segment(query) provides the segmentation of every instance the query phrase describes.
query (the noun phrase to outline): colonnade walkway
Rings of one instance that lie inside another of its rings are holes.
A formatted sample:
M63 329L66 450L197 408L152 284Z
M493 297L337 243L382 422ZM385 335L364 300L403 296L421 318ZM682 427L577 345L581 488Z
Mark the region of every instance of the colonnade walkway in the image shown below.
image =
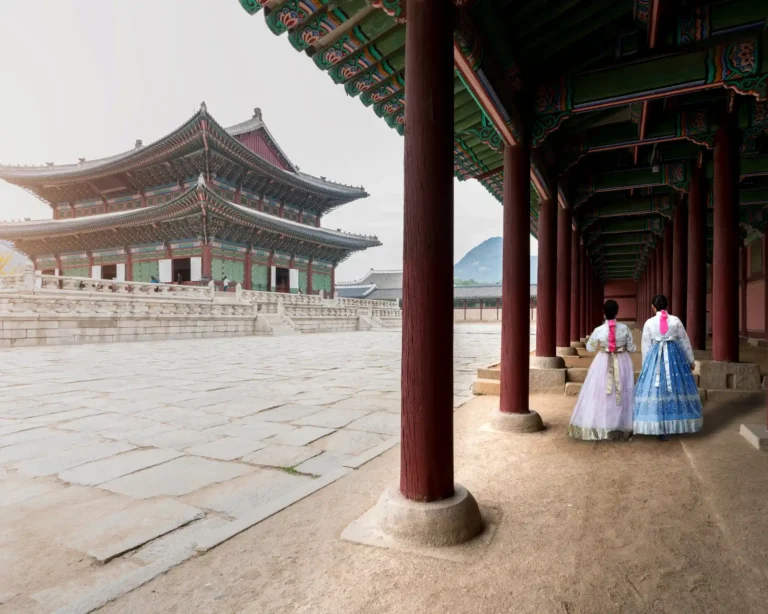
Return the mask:
M436 550L365 547L339 538L345 528L371 508L382 492L398 480L399 445L348 476L265 521L203 556L189 561L103 609L104 614L126 614L141 611L276 613L443 612L551 614L725 612L762 614L768 587L768 535L764 528L764 494L768 485L768 472L739 434L740 421L761 421L765 406L705 404L705 429L701 434L662 441L640 436L627 443L571 441L565 434L575 399L561 395L531 396L530 406L541 414L547 429L535 434L513 435L488 429L489 413L498 403L498 397L476 397L455 413L455 456L457 479L474 494L490 527L482 537L464 546Z

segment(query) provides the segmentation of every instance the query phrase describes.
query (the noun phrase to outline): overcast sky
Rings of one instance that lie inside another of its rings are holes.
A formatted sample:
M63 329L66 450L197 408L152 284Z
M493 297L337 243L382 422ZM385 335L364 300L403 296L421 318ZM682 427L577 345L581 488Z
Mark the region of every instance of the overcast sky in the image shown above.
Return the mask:
M148 144L181 125L205 101L212 116L226 127L251 117L254 107L261 107L266 124L287 155L302 171L348 184L364 186L371 197L347 205L323 218L323 226L378 236L384 246L356 254L339 267L337 280L359 279L369 268L400 269L402 258L403 139L357 99L351 98L304 54L295 51L285 36L275 37L267 28L262 14L250 17L236 0L38 0L34 2L0 1L0 55L3 59L0 106L0 164L75 163L79 157L94 159L132 148L137 138ZM501 234L502 207L478 182L455 182L455 262L480 241ZM0 182L0 219L52 217L50 207L16 187Z

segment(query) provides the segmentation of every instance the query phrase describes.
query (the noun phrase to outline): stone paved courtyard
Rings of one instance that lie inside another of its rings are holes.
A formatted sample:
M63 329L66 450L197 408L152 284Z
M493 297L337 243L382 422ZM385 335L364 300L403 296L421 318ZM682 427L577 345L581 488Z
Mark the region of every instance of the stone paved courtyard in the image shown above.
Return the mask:
M263 337L18 349L1 352L0 395L0 612L89 611L88 595L128 590L135 579L156 574L202 549L213 546L348 473L395 445L399 438L400 331ZM477 367L499 359L500 327L496 324L456 325L455 349L454 406L467 402Z

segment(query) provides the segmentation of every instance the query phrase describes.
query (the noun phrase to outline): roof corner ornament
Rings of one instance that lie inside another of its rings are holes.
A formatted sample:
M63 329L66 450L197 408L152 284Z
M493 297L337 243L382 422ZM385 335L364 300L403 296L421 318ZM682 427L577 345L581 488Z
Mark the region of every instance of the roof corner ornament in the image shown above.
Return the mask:
M259 107L255 107L257 108L254 108L253 118L262 121L262 111Z
M86 159L87 158L81 157L79 158L78 159L78 163L81 164L85 163Z
M203 101L200 106L200 111L203 113L207 113L207 106L205 102Z
M54 162L46 162L46 166L50 167L54 166Z
M197 185L199 187L205 187L206 183L206 181L203 173L200 173L198 178Z
M143 141L140 139L136 139L135 144L135 149L139 149L139 148L143 147Z

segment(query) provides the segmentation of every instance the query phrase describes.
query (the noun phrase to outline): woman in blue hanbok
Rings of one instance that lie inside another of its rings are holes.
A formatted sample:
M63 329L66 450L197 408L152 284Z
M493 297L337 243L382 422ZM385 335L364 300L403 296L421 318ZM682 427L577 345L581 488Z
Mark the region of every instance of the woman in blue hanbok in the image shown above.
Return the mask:
M667 435L699 432L702 427L702 407L698 389L691 373L695 358L685 329L680 319L666 312L667 300L664 295L658 295L651 301L655 315L644 323L642 339L642 351L643 359L642 370L635 389L633 430L635 435L656 435L666 441Z

